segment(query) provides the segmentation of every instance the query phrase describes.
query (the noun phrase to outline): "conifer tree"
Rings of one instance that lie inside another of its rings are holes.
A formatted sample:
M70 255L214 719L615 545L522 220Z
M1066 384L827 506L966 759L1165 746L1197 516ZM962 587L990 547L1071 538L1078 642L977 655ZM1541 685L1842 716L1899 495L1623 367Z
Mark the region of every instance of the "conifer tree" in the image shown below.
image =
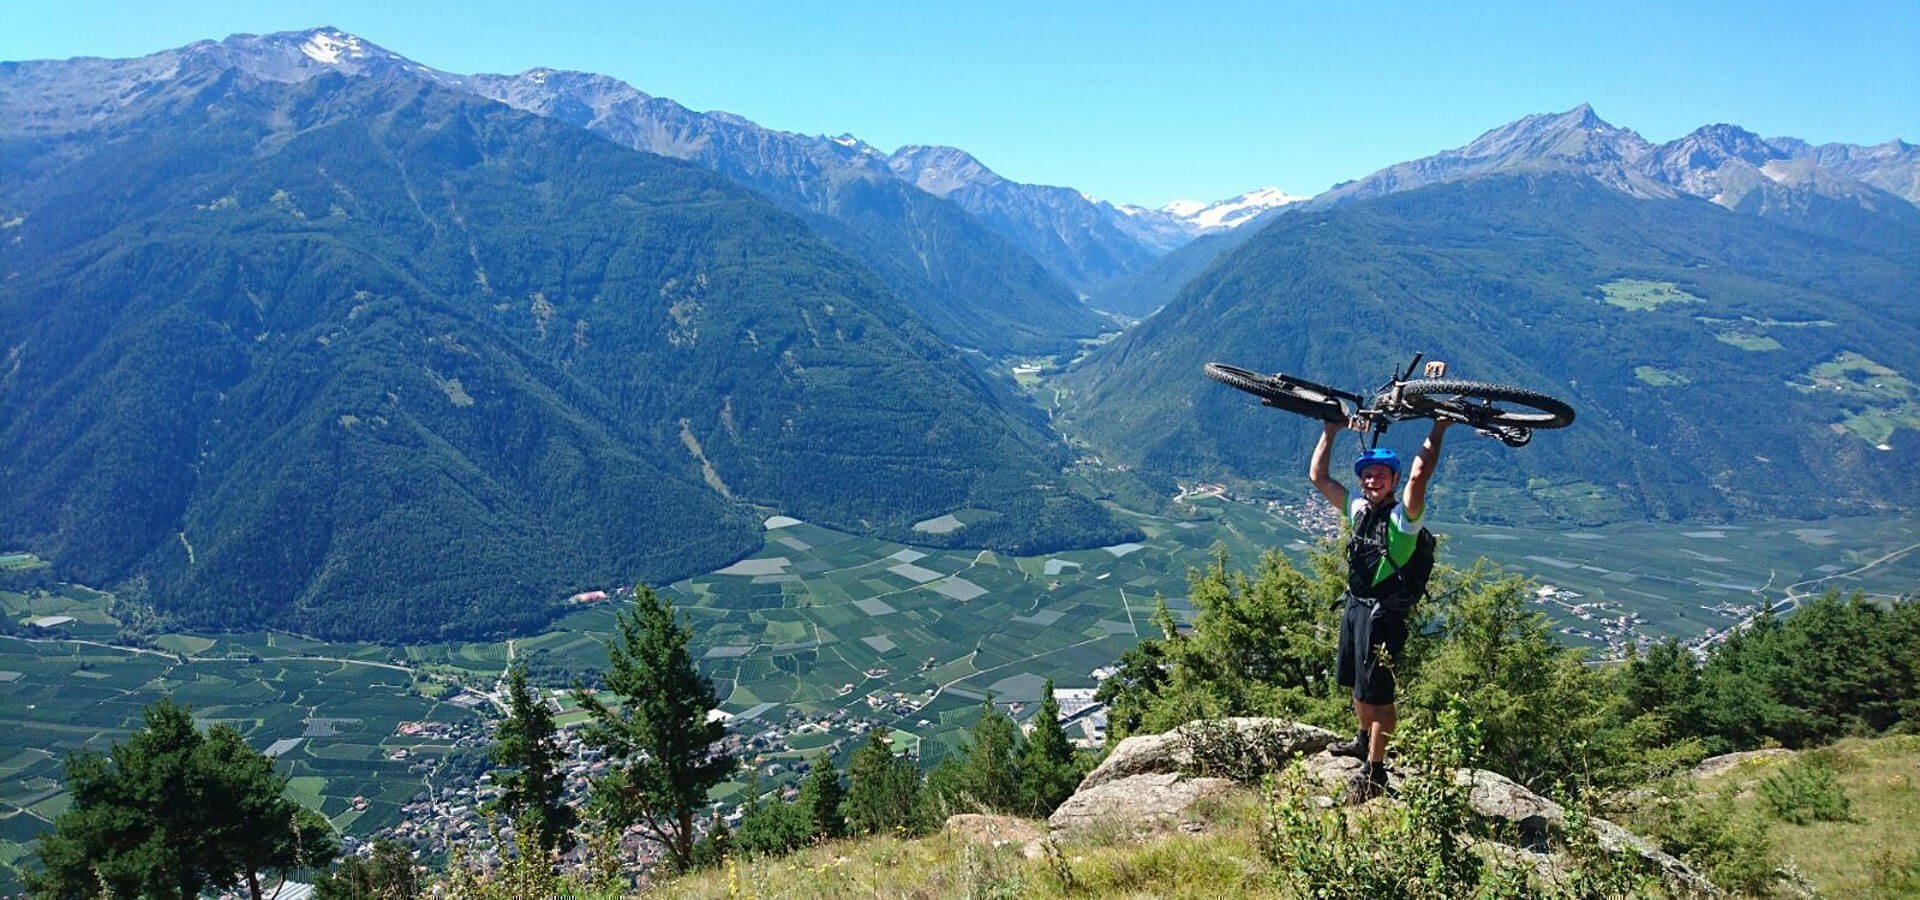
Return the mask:
M847 828L853 834L875 834L913 827L920 800L921 779L918 770L911 761L892 752L889 733L884 726L877 726L868 734L868 740L850 761L848 773L850 784L844 806Z
M846 832L846 821L841 809L846 793L841 783L840 776L829 753L822 751L814 759L808 775L801 788L799 803L807 811L813 834L817 839L831 839L843 836Z
M1079 760L1059 721L1060 707L1055 694L1054 681L1050 678L1045 681L1040 709L1033 719L1019 767L1021 796L1025 814L1037 817L1048 816L1073 793L1082 776Z
M565 783L560 767L561 751L553 715L545 703L528 688L524 664L517 661L510 666L507 675L508 718L500 725L489 759L506 769L499 777L503 792L492 804L513 822L516 829L531 835L536 846L544 853L570 850L575 840L571 830L579 819L575 810L563 802Z
M634 607L617 614L617 639L606 644L611 660L602 685L620 699L617 710L602 702L593 692L576 685L574 696L593 718L581 735L586 744L605 750L617 765L593 784L593 801L603 818L616 829L638 824L647 835L666 847L676 868L684 870L693 865L694 814L707 805L707 793L735 768L735 759L718 744L727 732L724 724L708 714L719 704L710 681L698 672L689 653L690 629L678 622L672 606L646 585L636 587Z
M356 856L347 856L329 876L315 883L314 897L318 900L412 900L422 893L421 869L416 865L410 850L398 842L383 839L375 842L371 858L364 860Z
M41 840L42 871L30 878L36 895L52 897L134 896L191 899L206 891L243 887L253 899L264 895L263 876L329 864L339 851L327 821L284 795L289 776L276 773L271 759L252 749L232 726L216 725L204 733L195 726L189 709L164 698L144 710L145 725L107 755L83 750L68 756L65 767L73 805L56 819L54 831Z
M1022 808L1019 766L1019 730L1010 717L996 708L990 693L982 702L981 711L968 744L959 751L960 760L950 783L942 786L958 795L943 798L953 807L965 810L981 809L999 812L1016 812Z

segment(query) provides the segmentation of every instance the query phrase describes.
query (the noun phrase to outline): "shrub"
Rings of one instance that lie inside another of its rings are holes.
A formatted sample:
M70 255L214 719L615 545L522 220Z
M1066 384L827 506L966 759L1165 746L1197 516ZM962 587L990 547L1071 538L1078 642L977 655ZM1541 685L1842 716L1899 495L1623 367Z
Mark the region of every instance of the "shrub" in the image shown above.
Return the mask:
M1741 894L1766 895L1781 879L1781 868L1763 824L1756 815L1736 808L1732 786L1707 799L1698 798L1690 782L1675 782L1647 806L1641 817L1641 831L1668 852L1684 860L1718 886Z
M1353 810L1313 811L1305 801L1304 767L1296 762L1269 797L1268 816L1258 844L1283 894L1307 898L1352 898L1375 897L1433 898L1638 897L1654 888L1649 879L1602 851L1584 815L1570 815L1561 847L1566 868L1551 875L1476 848L1468 835L1476 829L1467 786L1451 777L1480 739L1479 729L1457 697L1438 713L1431 727L1406 729L1402 742L1405 778L1398 785L1399 804L1376 803Z
M1797 825L1806 825L1816 821L1840 822L1852 820L1851 800L1836 780L1833 762L1823 753L1809 753L1795 760L1780 771L1760 783L1759 792L1770 812L1779 819Z

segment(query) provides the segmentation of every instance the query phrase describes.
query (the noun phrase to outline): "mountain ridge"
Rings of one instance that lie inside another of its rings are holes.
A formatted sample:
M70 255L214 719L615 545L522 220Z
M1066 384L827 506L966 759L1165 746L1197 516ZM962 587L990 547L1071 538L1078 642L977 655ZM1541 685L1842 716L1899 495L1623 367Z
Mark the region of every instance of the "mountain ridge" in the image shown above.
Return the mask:
M1161 312L1095 353L1067 375L1071 420L1104 454L1162 477L1210 479L1231 475L1288 484L1309 448L1310 428L1198 375L1211 359L1352 388L1377 383L1381 368L1418 350L1451 362L1454 376L1532 388L1570 400L1581 413L1576 428L1541 434L1523 451L1503 451L1469 434L1449 443L1447 480L1466 477L1506 502L1464 511L1502 521L1598 521L1621 516L1722 519L1741 513L1794 516L1916 508L1920 494L1867 488L1873 470L1920 460L1920 397L1909 387L1920 366L1904 336L1915 333L1913 264L1860 245L1726 209L1695 197L1636 198L1570 172L1543 172L1462 179L1307 212L1284 213L1187 283ZM1672 291L1649 303L1637 291ZM1757 464L1766 475L1737 476Z
M757 546L762 508L931 545L958 540L1010 548L1110 542L1130 535L1090 502L1052 486L1068 452L1010 386L937 337L867 270L757 195L693 164L633 151L570 126L403 73L370 78L330 73L286 83L210 66L100 106L82 128L55 135L0 132L11 239L0 247L0 325L8 365L0 377L0 469L13 487L0 502L0 540L34 548L70 578L134 591L187 623L224 628L282 627L325 636L429 639L520 631L541 625L567 593L639 577L658 582L717 567ZM911 531L913 521L969 509L967 526L947 537ZM0 71L0 108L18 109L21 78Z
M1700 198L1739 213L1777 220L1810 232L1851 241L1884 254L1910 254L1920 235L1920 147L1897 140L1870 148L1831 144L1816 148L1796 139L1762 139L1737 126L1712 123L1664 144L1651 144L1634 131L1609 124L1584 102L1566 112L1531 114L1488 130L1466 145L1385 167L1362 178L1340 184L1305 201L1262 212L1241 229L1192 242L1131 276L1111 283L1093 301L1096 306L1127 317L1144 317L1172 300L1176 292L1229 251L1245 244L1255 231L1286 215L1311 212L1433 185L1487 176L1563 173L1591 179L1633 198L1651 199Z

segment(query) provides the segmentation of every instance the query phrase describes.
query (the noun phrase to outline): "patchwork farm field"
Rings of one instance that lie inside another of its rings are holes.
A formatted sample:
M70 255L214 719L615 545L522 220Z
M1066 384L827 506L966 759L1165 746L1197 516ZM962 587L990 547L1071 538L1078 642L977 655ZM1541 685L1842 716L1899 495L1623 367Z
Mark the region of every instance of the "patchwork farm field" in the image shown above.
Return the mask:
M1316 538L1265 506L1204 495L1188 501L1195 518L1178 520L1128 513L1147 536L1141 542L1030 557L922 548L863 538L780 517L770 519L761 550L722 570L660 587L695 629L694 653L742 732L845 712L892 727L930 763L961 743L984 696L1031 706L1047 677L1063 688L1092 686L1094 669L1110 663L1148 631L1156 596L1188 619L1187 573L1223 547L1232 567L1250 568L1260 551L1277 547L1299 557ZM346 832L365 836L399 821L399 807L426 787L435 761L453 751L459 734L478 734L492 708L486 697L510 657L527 662L537 682L559 687L604 667L618 599L583 607L540 634L504 642L393 646L328 643L286 634L162 635L143 648L113 646L118 631L105 594L63 585L53 592L0 593L0 611L18 627L0 643L0 869L8 868L69 801L60 786L62 758L77 747L105 749L138 727L143 706L165 695L193 706L197 719L234 725L257 747L280 755L297 791ZM1836 588L1888 599L1912 595L1920 581L1920 537L1912 520L1859 519L1708 527L1640 523L1562 531L1437 523L1444 561L1462 566L1482 556L1575 599L1540 607L1567 628L1569 642L1587 640L1571 604L1630 611L1645 636L1695 638L1738 621L1738 608ZM837 740L825 732L792 731L774 758L809 756Z

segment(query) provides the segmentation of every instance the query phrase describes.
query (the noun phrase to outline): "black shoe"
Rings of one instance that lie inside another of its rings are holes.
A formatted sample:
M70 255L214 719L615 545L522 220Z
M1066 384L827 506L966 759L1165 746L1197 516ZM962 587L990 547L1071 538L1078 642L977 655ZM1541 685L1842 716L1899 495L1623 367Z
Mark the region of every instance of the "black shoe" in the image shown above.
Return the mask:
M1363 731L1351 740L1337 742L1327 746L1327 752L1332 755L1349 757L1363 760L1367 758L1369 746L1369 735Z
M1387 772L1384 764L1369 764L1367 768L1354 774L1348 782L1343 800L1346 805L1356 806L1389 793Z

